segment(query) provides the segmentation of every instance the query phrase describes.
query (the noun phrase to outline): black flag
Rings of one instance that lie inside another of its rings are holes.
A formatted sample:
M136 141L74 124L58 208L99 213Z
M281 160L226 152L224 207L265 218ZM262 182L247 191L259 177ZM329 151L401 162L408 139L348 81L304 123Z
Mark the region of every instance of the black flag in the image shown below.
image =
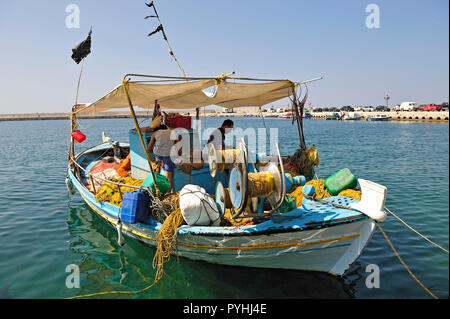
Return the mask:
M90 53L91 53L91 37L92 29L89 33L87 38L83 42L79 43L76 47L72 49L73 54L71 56L74 61L78 64Z
M153 7L153 1L148 4L146 3L145 2L146 6L151 7Z
M163 31L163 26L160 24L154 31L147 35L150 36L158 32Z

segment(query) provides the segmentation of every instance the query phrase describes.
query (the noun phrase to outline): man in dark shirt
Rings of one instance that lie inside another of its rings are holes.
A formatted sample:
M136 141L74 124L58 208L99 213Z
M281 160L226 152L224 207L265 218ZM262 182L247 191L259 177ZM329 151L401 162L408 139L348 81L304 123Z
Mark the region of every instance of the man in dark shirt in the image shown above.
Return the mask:
M226 119L223 123L221 127L213 131L208 140L207 143L208 144L212 143L215 147L217 149L225 149L225 134L229 133L233 128L234 127L234 123L230 119Z

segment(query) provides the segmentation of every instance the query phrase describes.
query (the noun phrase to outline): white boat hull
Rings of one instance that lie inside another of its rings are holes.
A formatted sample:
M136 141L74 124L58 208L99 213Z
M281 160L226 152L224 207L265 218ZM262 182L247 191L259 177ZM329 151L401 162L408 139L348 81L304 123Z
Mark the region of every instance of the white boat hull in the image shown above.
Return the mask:
M279 233L243 236L201 236L193 234L178 234L177 239L177 244L173 254L195 260L199 260L211 263L235 266L302 270L307 271L319 271L341 276L357 259L361 254L370 240L375 228L375 222L371 219L363 219L363 220L315 230L294 231ZM143 229L135 225L125 223L122 229L125 235L153 247L157 247L157 230ZM99 215L115 226L118 220L111 217L86 201Z
M174 254L194 260L200 260L211 263L236 266L282 269L289 269L326 272L335 275L343 275L348 268L354 263L361 254L370 240L375 228L375 221L358 211L336 208L326 204L311 203L305 207L301 207L260 224L237 227L190 226L186 225L179 226ZM97 202L94 196L69 169L68 179L72 187L78 191L86 203L92 208L94 212L116 229L118 221L119 208L108 203ZM150 218L146 224L134 224L122 223L122 234L153 247L157 247L157 233L161 225ZM348 205L354 200L337 195L335 202L344 205Z

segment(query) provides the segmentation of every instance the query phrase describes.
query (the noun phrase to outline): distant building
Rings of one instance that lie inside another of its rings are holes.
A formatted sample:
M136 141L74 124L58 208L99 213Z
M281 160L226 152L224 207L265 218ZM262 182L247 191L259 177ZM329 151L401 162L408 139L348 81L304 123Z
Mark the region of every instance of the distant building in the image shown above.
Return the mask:
M233 108L224 108L223 111L225 113L234 113L234 112Z

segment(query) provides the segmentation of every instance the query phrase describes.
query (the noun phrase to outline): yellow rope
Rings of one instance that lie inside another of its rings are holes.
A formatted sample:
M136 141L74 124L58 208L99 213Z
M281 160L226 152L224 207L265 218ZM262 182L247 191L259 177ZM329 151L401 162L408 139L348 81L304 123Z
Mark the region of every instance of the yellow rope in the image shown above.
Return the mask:
M168 261L172 252L173 248L176 243L176 237L178 228L184 221L180 208L178 208L170 214L164 222L158 232L157 237L157 241L158 243L156 252L153 261L153 268L157 269L155 277L154 284L156 284L162 277L164 273L163 267L164 263Z
M248 191L249 197L266 197L273 193L275 187L273 174L269 173L248 173Z
M433 298L438 299L440 299L438 297L433 294L430 290L423 285L420 281L411 271L407 266L398 253L383 230L379 224L377 222L376 224L380 230L390 246L392 250L393 250L397 257L408 272L425 291L430 294Z
M437 244L432 241L428 238L417 231L410 226L399 217L392 212L385 206L384 207L385 209L396 218L400 221L406 226L420 236L426 240L430 243L444 251L445 251L448 255L449 251Z

